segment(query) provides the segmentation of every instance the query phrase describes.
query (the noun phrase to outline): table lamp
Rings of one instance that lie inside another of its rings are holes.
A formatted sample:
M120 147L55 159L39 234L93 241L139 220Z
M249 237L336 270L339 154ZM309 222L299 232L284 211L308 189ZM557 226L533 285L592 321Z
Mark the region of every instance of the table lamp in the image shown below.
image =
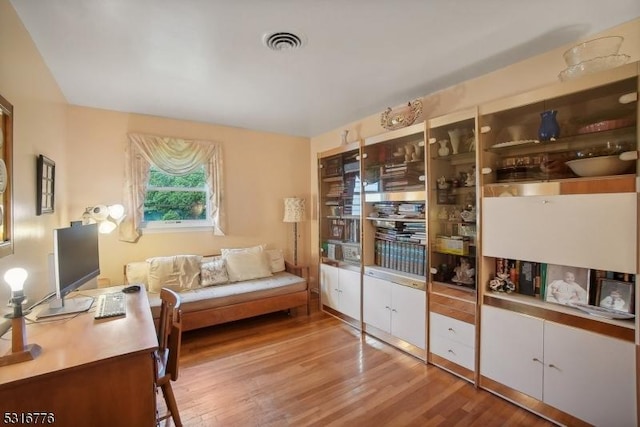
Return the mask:
M297 227L297 223L300 222L304 219L305 207L305 200L300 198L292 197L294 198L284 198L284 215L283 222L290 222L294 223L294 265L298 265L297 258L297 240L298 236Z
M22 268L11 268L5 273L4 278L11 288L12 294L9 303L13 308L13 312L4 316L12 320L12 348L10 352L0 358L0 366L3 366L35 359L41 353L41 347L36 344L26 344L26 333L24 315L22 308L22 302L26 299L23 290L24 283L28 275L27 271Z

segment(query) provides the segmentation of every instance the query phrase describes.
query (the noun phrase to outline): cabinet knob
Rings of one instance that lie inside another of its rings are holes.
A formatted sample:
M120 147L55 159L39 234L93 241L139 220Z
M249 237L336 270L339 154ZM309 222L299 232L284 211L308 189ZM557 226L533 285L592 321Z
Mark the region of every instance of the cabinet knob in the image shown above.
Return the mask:
M367 153L363 153L362 156L363 160L364 159L368 158L368 154Z
M447 352L451 354L455 355L455 353L452 349L448 349Z
M434 267L430 268L430 273L433 274L437 274L438 272L439 271L435 268Z
M390 307L389 306L385 306L385 309L390 310Z
M429 137L429 144L433 144L436 143L436 138L431 137L430 139Z
M491 131L491 126L486 125L488 126L483 126L480 128L480 132L483 134L487 133Z
M544 199L546 200L542 200L542 204L549 204L550 202L551 201Z
M481 171L483 175L488 175L492 173L492 168L487 167L483 167Z
M448 330L448 331L456 333L455 332L455 330L453 328L449 327Z
M426 179L425 175L420 175L419 177L419 181L422 182L424 182Z
M560 368L553 364L549 364L549 366L548 364L549 368L553 368L559 370L560 370Z
M391 311L397 313L397 310L395 309L391 309Z
M532 361L543 364L543 362L537 358L534 357L532 360Z

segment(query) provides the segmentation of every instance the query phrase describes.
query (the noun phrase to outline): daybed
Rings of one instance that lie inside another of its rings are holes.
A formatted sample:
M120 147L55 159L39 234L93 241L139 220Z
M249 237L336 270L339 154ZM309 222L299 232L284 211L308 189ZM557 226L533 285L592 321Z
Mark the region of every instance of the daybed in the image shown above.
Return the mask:
M307 267L295 266L284 261L281 250L262 250L261 246L251 248L222 250L222 255L204 257L189 255L150 258L144 261L128 263L125 267L125 277L128 284L144 284L147 288L154 320L158 321L160 304L159 289L166 286L180 293L183 316L183 330L191 330L282 310L303 309L309 314L310 292L307 277Z

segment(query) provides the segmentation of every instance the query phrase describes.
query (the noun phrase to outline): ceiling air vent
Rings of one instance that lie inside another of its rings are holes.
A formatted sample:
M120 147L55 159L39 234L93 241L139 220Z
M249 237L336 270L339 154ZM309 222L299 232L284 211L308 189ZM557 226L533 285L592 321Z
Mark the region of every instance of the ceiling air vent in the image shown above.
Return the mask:
M305 41L303 36L299 36L295 34L288 32L276 32L266 34L263 38L263 43L270 49L276 51L284 51L296 49L302 47Z

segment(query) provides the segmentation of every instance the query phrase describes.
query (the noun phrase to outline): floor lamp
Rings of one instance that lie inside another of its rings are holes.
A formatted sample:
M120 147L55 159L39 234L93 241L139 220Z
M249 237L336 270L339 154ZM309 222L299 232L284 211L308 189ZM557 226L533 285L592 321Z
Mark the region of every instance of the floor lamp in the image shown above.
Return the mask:
M297 227L297 223L302 221L304 217L305 209L305 200L300 198L292 197L294 198L284 198L284 217L283 222L292 223L294 224L294 265L298 265L298 247L297 242L298 236Z

